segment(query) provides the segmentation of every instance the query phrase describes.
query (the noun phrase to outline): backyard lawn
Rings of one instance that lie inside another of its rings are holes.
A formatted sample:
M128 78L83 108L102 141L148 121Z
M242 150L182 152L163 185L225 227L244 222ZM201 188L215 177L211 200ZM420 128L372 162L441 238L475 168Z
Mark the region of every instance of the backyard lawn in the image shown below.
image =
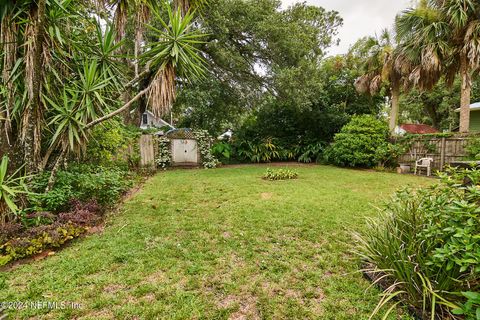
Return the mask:
M299 173L299 180L269 182L260 179L267 166L242 166L211 170L178 170L159 173L148 181L140 191L108 218L104 230L74 242L66 248L45 259L17 266L0 274L0 301L66 301L82 304L80 309L49 310L26 309L12 313L12 318L34 317L52 319L264 319L367 319L378 301L378 289L368 289L369 284L358 271L358 260L350 252L353 247L352 233L365 227L365 218L376 214L375 206L399 188L408 185L428 184L431 180L416 177L366 171L357 171L314 165L294 167Z

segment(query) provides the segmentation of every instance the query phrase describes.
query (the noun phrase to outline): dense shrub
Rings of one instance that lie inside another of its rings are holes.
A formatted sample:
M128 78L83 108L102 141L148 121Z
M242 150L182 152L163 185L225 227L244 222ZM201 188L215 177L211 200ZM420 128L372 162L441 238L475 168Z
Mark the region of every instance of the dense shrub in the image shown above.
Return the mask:
M274 181L277 180L284 180L297 179L298 177L298 172L288 169L283 169L273 170L269 168L268 168L263 176L263 179L268 180Z
M232 145L227 142L218 142L214 144L213 143L211 150L212 155L216 158L222 163L229 163L231 159L233 150Z
M319 161L323 156L324 147L331 141L334 135L348 121L348 116L335 106L318 102L310 107L301 108L293 105L269 102L244 120L242 126L236 129L233 137L231 159L241 162L255 162L290 161L313 162Z
M114 166L137 167L140 162L138 140L140 133L139 128L125 126L123 122L115 119L113 119L93 128L91 139L87 147L87 154L86 161L90 163L102 166Z
M94 201L103 206L110 206L116 203L120 197L131 185L129 174L121 169L110 167L110 168L92 165L78 164L71 166L66 170L59 171L53 188L49 192L44 193L50 173L45 172L34 179L32 184L33 190L38 194L31 195L30 200L36 211L48 211L57 212L69 210L70 206L71 200L75 199L84 202L89 202Z
M451 169L443 175L440 184L416 190L405 190L398 192L384 208L380 219L371 222L367 231L360 236L360 255L366 264L372 267L372 272L381 274L381 282L386 282L387 292L378 307L382 306L393 296L417 309L422 315L442 319L452 317L452 313L459 314L467 314L478 306L478 299L472 299L478 296L470 292L480 292L480 211L477 206L480 201L480 170L455 170Z
M367 168L376 166L380 160L376 150L383 147L388 143L389 131L386 123L369 115L354 116L349 123L344 126L339 133L334 136L334 141L327 150L325 155L328 162L339 166L348 167L365 167Z

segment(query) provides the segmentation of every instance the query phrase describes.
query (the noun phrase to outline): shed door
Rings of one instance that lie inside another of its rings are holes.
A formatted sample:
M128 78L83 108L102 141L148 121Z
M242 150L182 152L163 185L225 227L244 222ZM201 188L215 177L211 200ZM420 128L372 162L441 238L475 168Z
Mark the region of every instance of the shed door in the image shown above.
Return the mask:
M174 139L172 142L173 148L173 152L172 157L174 163L198 163L198 153L197 144L196 140L186 139Z

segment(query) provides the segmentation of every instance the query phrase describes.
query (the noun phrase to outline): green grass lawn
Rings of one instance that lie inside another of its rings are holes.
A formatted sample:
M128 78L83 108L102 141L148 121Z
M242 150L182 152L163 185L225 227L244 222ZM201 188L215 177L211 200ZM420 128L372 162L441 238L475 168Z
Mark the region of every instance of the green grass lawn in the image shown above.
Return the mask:
M401 186L427 184L432 180L387 173L348 170L322 166L300 166L298 180L269 182L260 179L267 166L246 166L211 170L179 170L163 172L148 180L143 189L107 219L104 231L79 240L48 258L19 266L0 274L0 301L67 301L80 303L83 308L61 310L31 309L14 312L11 318L89 319L367 319L380 298L376 289L365 290L370 286L358 271L358 260L350 252L353 247L352 233L365 227L365 218L376 214L375 206Z

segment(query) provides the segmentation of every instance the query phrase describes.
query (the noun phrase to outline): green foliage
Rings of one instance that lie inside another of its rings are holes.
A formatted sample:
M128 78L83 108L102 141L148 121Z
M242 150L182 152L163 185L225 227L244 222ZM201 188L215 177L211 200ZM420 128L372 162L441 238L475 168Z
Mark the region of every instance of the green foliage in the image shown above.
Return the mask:
M17 206L17 202L20 195L26 193L27 189L24 181L26 177L20 175L21 168L11 174L8 173L9 158L7 156L3 156L0 163L0 224L4 222L9 218L13 218L9 215L11 214L15 215L19 213L19 207Z
M309 163L314 162L318 162L322 159L324 150L325 150L325 143L321 142L317 142L319 143L310 144L304 147L300 147L298 150L300 155L298 158L299 163L300 162Z
M268 168L263 176L263 179L266 180L276 181L277 180L286 180L297 179L298 177L298 172L288 169L283 169L273 170L269 168Z
M198 45L203 43L205 35L199 32L199 29L194 29L192 23L195 16L193 12L182 14L181 10L177 10L173 11L169 3L164 6L169 20L164 20L161 12L155 6L150 7L151 12L155 19L161 26L161 29L149 24L145 26L150 30L151 38L155 40L148 43L148 48L141 58L155 70L163 70L167 65L172 65L178 74L188 79L197 79L203 77L205 70L205 60L200 54Z
M131 181L128 173L117 168L111 167L110 168L93 165L79 164L72 165L66 170L59 171L53 188L48 193L43 193L47 185L50 173L47 171L35 178L32 183L32 189L39 193L29 196L30 200L36 211L47 211L58 212L68 210L70 201L76 199L83 202L94 201L103 206L111 206L115 204L123 193L130 187Z
M232 145L226 142L218 142L212 145L211 151L212 155L221 161L222 163L226 163L230 161L232 154L233 150Z
M408 149L407 145L400 143L393 143L387 142L380 145L377 149L376 154L376 158L378 162L379 167L386 167L393 168L398 166L398 158L405 153Z
M65 225L42 228L44 230L32 237L15 238L0 245L0 267L10 262L39 253L40 253L47 248L54 247L59 247L68 241L79 236L87 230L83 227L70 224L65 224Z
M339 166L348 167L373 167L379 163L379 154L376 153L379 148L385 148L389 134L388 127L383 121L379 120L372 116L368 115L363 116L354 116L350 122L341 129L340 133L336 134L333 142L326 152L326 159L331 163Z
M164 137L160 137L156 139L158 144L157 155L155 161L156 165L160 168L164 170L171 164L172 160L171 147L170 140Z
M197 142L198 147L200 152L202 164L206 169L215 168L220 163L211 152L211 148L213 139L206 130L194 130L193 133Z
M87 148L87 155L86 160L90 163L102 166L120 166L137 167L139 163L139 151L138 140L140 133L137 128L128 127L115 118L94 128Z
M471 138L468 142L465 148L466 153L467 151L467 156L469 160L480 160L480 138Z
M269 162L280 159L280 155L279 148L275 145L271 139L266 139L266 140L256 143L246 140L236 141L234 142L236 154L241 160L254 163Z
M460 304L459 308L453 309L452 312L455 315L459 315L464 316L466 320L476 320L480 319L480 293L474 292L462 292L462 295L468 300L464 304Z
M394 296L419 310L423 310L423 315L438 318L442 314L449 314L453 308L456 312L470 312L476 301L466 302L460 293L468 291L479 291L480 251L480 228L477 222L480 217L478 206L480 199L480 171L469 169L456 170L451 168L441 175L441 182L431 187L415 190L401 190L384 207L381 218L370 222L370 228L360 236L360 245L359 254L372 269L372 273L379 273L383 282L387 281L389 288L375 312Z

